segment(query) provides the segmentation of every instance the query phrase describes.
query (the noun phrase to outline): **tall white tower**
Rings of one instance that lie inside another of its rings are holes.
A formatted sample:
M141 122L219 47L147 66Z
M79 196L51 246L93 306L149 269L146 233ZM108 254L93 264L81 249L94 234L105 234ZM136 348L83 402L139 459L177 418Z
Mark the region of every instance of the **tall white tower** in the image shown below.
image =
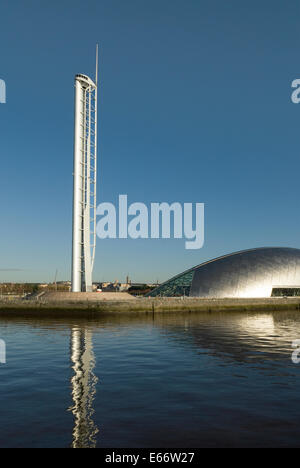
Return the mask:
M75 76L75 117L74 140L74 164L73 221L73 240L72 263L72 292L92 292L92 274L95 256L96 238L96 189L97 167L97 95L98 73L98 47L97 45L96 58L96 73L95 82L86 75L79 74Z

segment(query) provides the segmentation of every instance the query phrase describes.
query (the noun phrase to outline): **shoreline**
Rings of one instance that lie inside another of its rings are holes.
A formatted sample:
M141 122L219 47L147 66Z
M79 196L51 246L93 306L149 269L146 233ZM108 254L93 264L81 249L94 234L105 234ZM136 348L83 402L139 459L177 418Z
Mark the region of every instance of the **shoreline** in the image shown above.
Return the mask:
M89 317L99 317L116 315L123 316L128 316L162 314L183 314L207 312L245 312L288 311L294 310L300 312L300 297L288 298L275 298L249 299L215 299L193 298L134 298L130 300L106 300L92 301L79 299L74 301L66 300L30 300L0 302L0 317L37 317L80 317L84 318Z

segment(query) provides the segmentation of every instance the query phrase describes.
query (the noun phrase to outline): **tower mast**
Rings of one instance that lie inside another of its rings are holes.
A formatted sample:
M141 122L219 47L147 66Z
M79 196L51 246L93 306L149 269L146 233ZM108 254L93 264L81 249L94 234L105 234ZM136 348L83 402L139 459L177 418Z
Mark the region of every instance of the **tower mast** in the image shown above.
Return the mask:
M75 75L75 107L74 130L74 162L73 185L73 237L72 260L72 292L92 292L92 274L95 256L96 240L96 192L97 170L97 93L98 71L98 44L96 50L96 73L95 82L87 76L82 74Z

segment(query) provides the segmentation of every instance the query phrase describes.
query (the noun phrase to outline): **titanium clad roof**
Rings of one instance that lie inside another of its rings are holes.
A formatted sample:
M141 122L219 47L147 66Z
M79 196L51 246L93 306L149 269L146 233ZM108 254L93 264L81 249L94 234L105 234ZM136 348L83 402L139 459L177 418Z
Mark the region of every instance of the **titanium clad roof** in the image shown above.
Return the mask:
M300 249L275 247L267 247L242 251L223 256L199 265L171 279L151 292L148 296L169 296L188 295L193 297L214 298L256 298L271 297L273 287L300 288Z

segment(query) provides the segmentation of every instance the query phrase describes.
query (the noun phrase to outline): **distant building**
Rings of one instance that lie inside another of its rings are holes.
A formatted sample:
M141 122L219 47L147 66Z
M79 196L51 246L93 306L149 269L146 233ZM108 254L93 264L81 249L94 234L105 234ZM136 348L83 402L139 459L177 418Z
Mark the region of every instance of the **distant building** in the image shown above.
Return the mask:
M130 280L128 276L127 275L126 282L122 283L117 280L113 282L107 282L93 283L93 289L94 291L113 292L129 292L132 290L147 290L146 292L150 291L149 290L154 288L154 285L150 285L143 283L134 283ZM155 287L159 286L155 283Z

